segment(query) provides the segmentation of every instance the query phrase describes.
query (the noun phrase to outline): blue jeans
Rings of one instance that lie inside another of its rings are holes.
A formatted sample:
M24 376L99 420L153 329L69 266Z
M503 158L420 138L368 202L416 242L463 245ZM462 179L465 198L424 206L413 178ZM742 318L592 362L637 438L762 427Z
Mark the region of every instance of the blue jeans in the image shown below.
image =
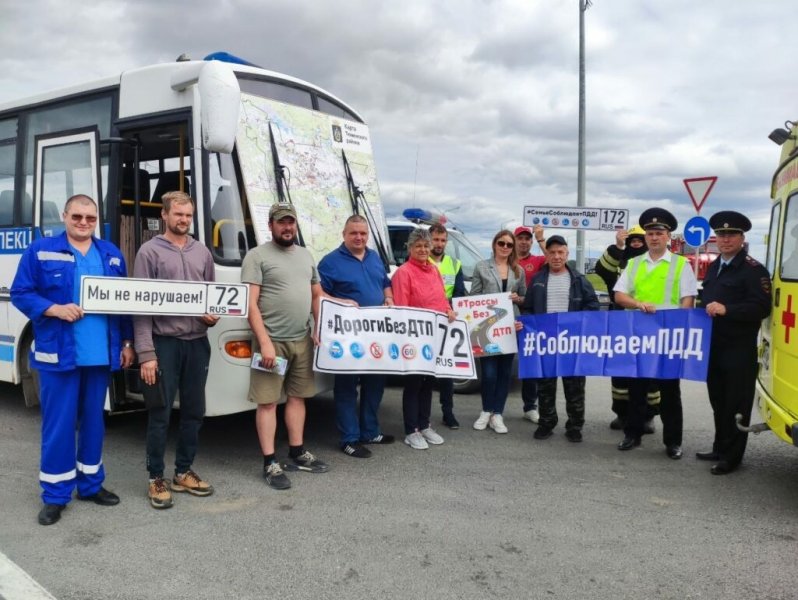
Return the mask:
M481 367L482 379L481 383L482 411L502 415L509 391L511 372L514 355L509 353L504 355L481 357Z
M523 411L527 412L531 410L536 410L538 407L538 380L534 378L521 379L521 390L523 405Z
M378 411L383 395L385 380L385 375L372 375L362 374L350 375L336 374L334 384L334 396L337 426L341 434L340 442L342 446L346 444L375 438L381 433L378 421ZM360 404L358 412L358 381L360 385Z
M170 417L175 398L179 391L180 403L180 424L176 452L175 473L185 473L192 465L197 451L199 434L205 412L205 387L210 357L210 346L207 337L190 340L183 340L173 337L154 335L153 339L157 357L159 369L162 373L162 391L166 406L148 409L147 442L147 468L151 478L164 476L164 461Z

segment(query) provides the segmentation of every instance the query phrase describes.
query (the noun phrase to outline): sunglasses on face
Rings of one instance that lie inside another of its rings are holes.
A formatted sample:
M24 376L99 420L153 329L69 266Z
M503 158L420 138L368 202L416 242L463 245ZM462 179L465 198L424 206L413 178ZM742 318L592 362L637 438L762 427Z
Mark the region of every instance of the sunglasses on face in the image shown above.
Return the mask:
M89 224L94 224L97 220L97 216L91 215L69 214L70 220L74 223L79 223L84 220Z
M514 246L514 242L498 241L496 242L497 246L504 248L513 248Z

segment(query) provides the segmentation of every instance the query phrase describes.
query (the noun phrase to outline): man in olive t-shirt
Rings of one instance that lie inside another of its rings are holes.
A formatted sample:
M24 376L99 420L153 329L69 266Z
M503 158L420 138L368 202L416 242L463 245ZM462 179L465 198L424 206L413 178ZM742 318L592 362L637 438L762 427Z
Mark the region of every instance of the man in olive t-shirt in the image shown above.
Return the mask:
M288 489L291 484L284 471L326 472L329 467L304 448L303 441L305 414L304 398L315 395L314 376L312 367L314 343L311 336L310 317L317 319L319 300L323 294L314 261L308 250L295 244L297 229L295 208L289 203L280 203L272 206L268 215L272 240L249 251L242 262L241 281L249 285L249 320L255 343L261 354L261 367L274 370L278 356L288 361L286 374L251 369L248 399L256 404L256 427L264 459L264 478L273 489ZM284 392L286 396L285 420L289 441L289 461L282 466L275 458L276 406Z

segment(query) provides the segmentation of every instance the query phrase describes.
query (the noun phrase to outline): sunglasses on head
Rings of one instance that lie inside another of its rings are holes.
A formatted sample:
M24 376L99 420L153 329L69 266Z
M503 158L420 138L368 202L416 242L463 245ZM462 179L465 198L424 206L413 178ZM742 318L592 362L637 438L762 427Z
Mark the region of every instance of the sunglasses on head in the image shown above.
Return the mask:
M496 242L497 246L504 248L511 248L515 247L513 242L511 242L501 241L501 240Z
M84 220L89 224L97 223L97 216L91 215L70 214L69 216L72 222L78 223Z

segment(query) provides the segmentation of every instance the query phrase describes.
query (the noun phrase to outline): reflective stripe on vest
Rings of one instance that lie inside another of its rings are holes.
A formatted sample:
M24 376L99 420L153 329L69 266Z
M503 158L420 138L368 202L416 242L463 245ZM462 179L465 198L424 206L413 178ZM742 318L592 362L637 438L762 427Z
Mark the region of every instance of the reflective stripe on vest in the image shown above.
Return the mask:
M645 259L645 255L632 259L629 264L629 271L627 281L629 295L633 296L636 300L661 306L671 306L678 307L680 303L680 285L681 273L687 261L684 257L672 254L670 262L660 261L649 271L649 264Z
M435 263L441 275L447 299L451 301L454 291L456 276L461 266L461 262L448 255L444 255L443 259L439 262Z

